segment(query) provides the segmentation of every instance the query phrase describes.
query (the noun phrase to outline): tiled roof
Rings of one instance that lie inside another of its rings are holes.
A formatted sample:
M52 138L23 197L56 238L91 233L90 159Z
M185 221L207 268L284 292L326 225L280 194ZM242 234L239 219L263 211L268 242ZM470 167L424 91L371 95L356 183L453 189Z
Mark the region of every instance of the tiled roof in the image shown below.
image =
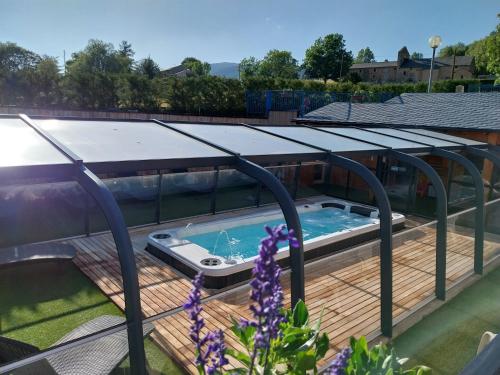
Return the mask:
M412 126L438 128L454 128L478 130L489 130L500 131L500 92L492 92L488 93L408 93L391 99L383 103L355 103L335 102L320 108L307 114L299 120L306 120L310 122L337 123L370 124L383 124L397 126Z

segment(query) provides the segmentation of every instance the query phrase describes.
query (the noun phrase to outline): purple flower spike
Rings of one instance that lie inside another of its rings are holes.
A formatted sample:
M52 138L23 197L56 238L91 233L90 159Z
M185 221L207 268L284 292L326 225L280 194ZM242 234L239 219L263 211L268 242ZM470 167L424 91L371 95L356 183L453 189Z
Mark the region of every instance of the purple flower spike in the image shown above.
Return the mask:
M201 303L201 290L204 278L203 273L199 272L192 282L193 286L186 302L183 306L192 322L190 326L190 339L194 342L196 351L196 358L195 362L198 368L203 370L204 375L206 370L207 374L212 375L223 372L221 370L224 365L229 364L225 356L226 347L224 341L224 335L222 330L214 332L209 332L202 337L201 330L206 326L201 314L203 310Z
M216 374L218 370L221 370L223 366L228 364L229 362L225 356L226 347L224 341L224 335L222 330L220 330L216 332L215 331L212 343L209 345L208 352L212 354L211 363L208 367L207 372L208 375L212 375Z
M201 272L197 274L192 283L193 287L187 301L183 306L188 313L189 318L192 322L190 329L190 338L195 344L197 356L196 363L199 366L204 367L206 363L206 357L203 353L202 348L205 343L210 339L210 334L202 338L201 335L201 331L205 324L203 319L201 316L202 309L201 302L201 288L203 284L204 276Z
M292 229L287 234L285 225L280 225L273 228L266 226L265 229L269 235L260 242L258 257L255 262L253 273L254 278L250 283L252 289L251 298L255 303L250 306L255 321L242 321L241 325L246 326L250 325L257 328L254 339L256 349L264 349L269 347L271 340L278 338L279 326L285 319L282 313L284 295L280 282L281 269L274 258L278 250L278 246L280 242L289 241L294 248L298 248L299 245Z
M350 359L352 352L351 348L344 348L338 353L328 369L326 370L324 374L327 375L345 375L345 370L348 364L348 360Z

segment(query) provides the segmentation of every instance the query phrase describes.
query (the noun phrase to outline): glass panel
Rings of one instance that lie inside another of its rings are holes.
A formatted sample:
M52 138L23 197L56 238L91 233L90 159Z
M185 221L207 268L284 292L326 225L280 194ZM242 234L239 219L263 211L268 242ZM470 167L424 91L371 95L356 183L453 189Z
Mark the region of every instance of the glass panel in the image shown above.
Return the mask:
M216 172L212 171L206 171L204 172L195 172L168 174L163 175L161 205L161 220L168 220L205 214L210 213Z
M257 201L257 195L259 183L254 179L238 171L231 169L219 170L218 183L216 193L216 211L220 211L255 206Z
M369 132L361 129L347 128L323 128L335 133L346 135L357 138L362 141L367 140L383 146L398 149L427 148L424 145L413 142L390 137L382 134Z
M247 127L234 125L213 125L191 124L168 124L177 128L191 133L195 135L239 153L243 155L262 155L279 154L310 153L317 153L317 150L258 131Z
M354 140L340 136L304 127L293 127L278 126L274 127L263 127L263 129L304 142L329 150L336 152L366 151L377 150L381 150L382 148L365 143L361 141Z
M281 166L277 167L270 167L266 168L285 186L291 197L293 197L295 193L295 178L296 170L297 166ZM260 204L276 203L276 200L270 190L266 186L262 185L260 195Z
M307 263L305 267L305 297L310 315L310 322L316 322L322 314L321 330L329 335L330 347L323 362L330 363L340 349L349 345L350 336L370 335L380 329L380 278L379 274L380 264L378 255L381 242L377 240L366 244L355 247L348 251L336 251L334 245L330 245L331 249L329 255L317 260Z
M475 206L475 187L471 175L465 170L463 166L457 163L451 162L448 164L451 165L449 173L448 190L448 195L449 209L450 213L456 212L462 210Z
M328 186L326 193L333 196L344 199L347 199L347 194L348 184L350 177L350 172L346 169L337 166L333 166Z
M121 210L126 222L127 226L136 226L155 222L156 218L159 175L147 175L145 176L136 176L106 179L102 180L113 194ZM108 226L104 216L96 203L91 200L90 205L90 210L91 216L90 221L91 231L95 232L107 230Z
M475 229L475 208L471 208L448 216L448 220L447 229L448 233L447 244L447 285L452 285L462 276L467 272L472 272L474 265L473 259L474 255ZM461 259L461 263L459 268L450 268L451 262L458 263L457 259Z
M476 141L466 138L459 137L448 134L436 132L424 129L408 129L413 133L417 133L419 134L431 136L443 139L452 142L456 142L460 144L465 144L473 146L476 145L484 145L484 143Z
M158 331L153 330L144 341L144 346L146 358L146 369L148 374L153 375L184 375L185 373L181 368L167 353L166 348L165 339L158 334ZM130 369L130 358L128 357L111 373L118 375L126 375L131 374ZM156 322L152 325L151 323L145 324L145 331L149 331L153 325L161 328L162 330L161 323L165 320L163 319ZM181 333L187 337L188 333L186 332ZM184 312L177 315L184 315Z
M101 162L114 161L179 159L229 156L221 151L174 131L151 122L106 121L55 120L35 120L41 127L63 143L87 162Z
M52 183L26 185L18 185L4 186L0 188L0 247L17 245L83 234L85 233L85 202L86 194L80 186L74 182Z
M500 254L500 199L498 198L493 201L487 202L485 209L485 244L484 259L486 263L488 261Z
M75 338L81 337L124 322L123 312L124 308L121 277L115 251L104 247L101 242L93 241L88 238L80 238L78 242L50 243L51 247L62 246L80 246L74 260L17 263L0 269L0 299L2 303L0 307L0 336L11 339L12 350L6 350L2 344L2 360L6 361L19 359L35 351L46 349ZM63 368L76 369L77 360L82 360L87 365L82 356L90 353L76 351L74 356L61 358L57 361L48 361L60 373L81 373L77 371L62 371ZM88 359L88 365L94 365L98 354L94 352ZM25 344L31 345L28 351L16 351L16 348L27 348ZM124 355L128 350L126 338ZM46 374L42 370L33 373ZM85 371L80 368L83 373L98 373Z
M297 198L302 198L320 195L324 194L328 191L328 187L329 183L328 178L327 164L323 163L317 163L315 164L302 164L300 170L299 184L297 194Z
M457 144L438 139L426 136L394 129L380 128L370 128L369 130L384 134L391 135L412 141L416 142L420 142L438 147L457 147Z
M12 166L33 165L64 164L68 164L71 162L60 152L22 120L14 118L4 118L0 120L0 167Z
M394 233L393 238L393 273L394 277L393 282L393 318L396 319L416 307L421 301L433 296L435 292L436 228L436 222L433 221L426 224L407 229ZM415 223L410 222L406 224L408 227Z
M414 206L415 190L415 168L397 160L389 159L387 173L385 181L385 189L391 203L392 209L396 211L408 212Z

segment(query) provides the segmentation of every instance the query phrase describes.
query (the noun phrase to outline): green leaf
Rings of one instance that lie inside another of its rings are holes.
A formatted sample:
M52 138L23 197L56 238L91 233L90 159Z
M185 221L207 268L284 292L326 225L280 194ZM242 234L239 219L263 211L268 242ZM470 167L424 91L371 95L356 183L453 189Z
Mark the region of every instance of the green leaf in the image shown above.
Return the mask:
M329 348L329 339L327 334L323 333L319 338L316 343L316 360L322 359L326 354Z
M249 367L251 362L251 358L246 354L235 350L227 347L226 352L227 355L232 357L244 364L245 366Z
M296 359L295 370L297 370L301 372L301 373L305 373L307 370L311 370L315 368L316 364L316 360L314 351L313 350L309 350L309 351L297 353Z
M296 327L301 327L307 324L308 322L309 314L307 308L305 304L302 300L299 300L295 306L293 310L293 325Z
M248 349L253 347L253 337L255 333L256 329L256 328L252 326L242 327L240 325L232 316L231 318L233 324L231 328L231 330L238 338L244 346Z

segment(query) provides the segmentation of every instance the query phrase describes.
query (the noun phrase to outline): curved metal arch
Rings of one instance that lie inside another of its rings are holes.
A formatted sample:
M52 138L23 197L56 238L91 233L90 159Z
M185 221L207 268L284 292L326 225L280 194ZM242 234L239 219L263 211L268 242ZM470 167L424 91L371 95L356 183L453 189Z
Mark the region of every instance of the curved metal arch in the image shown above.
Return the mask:
M441 300L445 300L446 296L446 259L447 237L447 199L446 190L440 177L436 171L428 163L417 157L392 150L387 153L396 159L411 165L423 172L427 176L434 186L436 193L436 214L437 218L436 243L436 270L435 293L436 297Z
M282 209L285 219L288 228L292 228L295 232L295 234L300 246L298 249L292 249L290 244L291 294L291 302L293 307L300 300L305 300L305 287L304 262L303 239L302 230L300 220L294 203L288 192L281 182L270 172L266 169L243 158L237 158L236 169L245 174L263 183L271 192Z
M392 261L392 212L389 200L382 184L378 178L365 166L358 162L348 158L330 153L329 158L331 163L352 171L362 178L371 188L375 196L379 210L380 224L380 235L381 239L380 250L381 309L381 328L382 334L388 337L392 337L392 288L393 284Z
M476 210L475 213L475 230L474 253L474 272L477 274L482 274L483 270L483 259L484 237L484 223L485 219L484 200L484 186L481 174L473 163L463 156L454 152L444 150L442 149L436 148L431 151L431 154L456 162L463 166L472 177L475 189Z
M20 118L62 153L71 160L75 167L74 178L97 202L103 212L110 227L116 246L122 275L128 338L131 373L142 375L146 373L142 321L141 314L142 314L137 270L135 261L135 257L125 221L118 205L111 192L101 180L83 165L83 160L49 134L32 122L28 116L21 114Z
M243 126L268 134L293 142L317 149L325 153L329 163L338 165L355 173L363 179L371 188L376 198L379 209L380 221L380 232L381 242L380 255L381 261L380 265L381 275L381 330L384 335L388 337L392 337L392 232L392 212L389 200L382 184L376 176L365 166L358 162L348 158L335 154L330 150L305 142L246 124L242 124Z
M236 152L185 131L179 129L159 120L153 119L155 123L215 148L234 156L236 169L252 177L261 182L270 190L277 201L284 215L287 227L294 230L297 239L299 243L299 248L293 251L290 243L291 293L292 308L300 300L305 300L304 263L303 235L299 217L294 203L287 190L275 176L266 169L243 158L240 154Z

